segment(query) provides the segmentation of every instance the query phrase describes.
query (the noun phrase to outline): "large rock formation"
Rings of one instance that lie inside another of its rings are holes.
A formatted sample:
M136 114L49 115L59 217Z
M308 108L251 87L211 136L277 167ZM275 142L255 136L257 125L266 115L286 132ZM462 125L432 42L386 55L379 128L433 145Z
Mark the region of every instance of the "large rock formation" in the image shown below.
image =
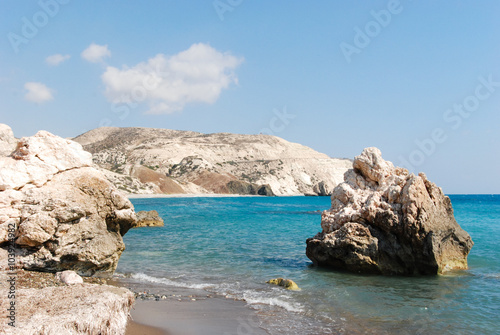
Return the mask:
M467 269L467 256L473 245L471 238L455 221L450 199L422 173L417 176L400 167L394 167L392 163L382 159L380 151L376 148L367 148L354 160L353 169L346 172L343 183L337 186L333 191L331 209L323 212L321 221L322 231L313 238L308 239L306 254L315 264L365 273L396 274L404 275L435 274L451 269Z
M130 178L127 186L127 179L114 177L119 187L132 193L199 193L279 195L330 195L334 187L342 181L342 176L353 163L349 160L331 158L308 147L286 141L278 137L266 135L244 135L225 133L211 134L163 129L137 128L114 128L106 127L92 130L75 138L88 151L92 153L94 162L101 167Z
M103 174L92 167L92 158L90 153L84 151L79 143L60 138L45 131L40 131L34 136L20 139L16 148L10 155L0 157L0 247L6 248L15 242L19 259L24 269L29 269L54 272L70 269L87 276L97 274L105 276L113 273L124 247L122 237L136 220L132 204L105 178ZM12 133L5 130L8 126L2 125L3 133ZM11 143L3 138L3 142Z

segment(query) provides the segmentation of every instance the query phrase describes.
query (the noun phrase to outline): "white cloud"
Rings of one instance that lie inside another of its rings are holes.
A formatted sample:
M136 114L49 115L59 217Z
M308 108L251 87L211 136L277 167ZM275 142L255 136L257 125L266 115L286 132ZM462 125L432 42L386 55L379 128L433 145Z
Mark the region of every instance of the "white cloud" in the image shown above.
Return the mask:
M94 43L93 43L81 53L81 57L86 60L90 62L95 63L102 62L104 58L112 56L111 55L111 53L108 48L108 45L98 45Z
M56 66L65 61L69 59L70 59L71 56L69 55L56 54L49 56L45 60L47 64L51 66Z
M243 62L243 58L239 58L227 53L221 53L207 44L199 43L193 45L188 49L172 56L159 54L145 62L140 63L132 67L124 67L120 69L109 66L101 77L106 87L105 94L110 101L116 103L134 103L147 102L149 106L149 114L166 114L182 110L186 104L191 102L214 103L219 97L222 90L228 88L230 84L238 82L234 70Z
M53 90L49 88L45 85L41 83L35 82L27 82L23 87L28 91L25 95L25 99L29 101L37 103L41 103L53 100Z

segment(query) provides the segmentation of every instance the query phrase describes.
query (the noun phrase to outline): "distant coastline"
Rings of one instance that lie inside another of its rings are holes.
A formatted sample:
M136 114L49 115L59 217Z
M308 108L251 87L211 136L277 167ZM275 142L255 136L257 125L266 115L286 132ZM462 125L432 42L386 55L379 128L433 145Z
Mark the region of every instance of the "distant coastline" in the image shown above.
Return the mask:
M232 197L236 198L245 197L266 197L261 195L250 195L228 194L126 194L128 199L143 199L166 198L215 198ZM282 197L305 197L305 195L287 195L285 196L279 196Z
M135 194L131 193L129 194L125 194L128 199L143 199L166 198L221 198L230 197L234 198L247 197L266 197L261 195L250 195L228 194L167 194ZM500 196L500 194L461 194L463 193L457 194L450 193L445 195L450 196ZM308 195L299 194L297 195L281 195L276 197L305 197Z
M93 154L93 161L112 183L123 192L131 194L209 194L260 195L270 196L279 195L330 195L335 186L343 181L343 174L352 167L352 160L332 158L327 155L300 144L289 142L279 137L266 135L246 135L226 133L205 134L165 129L131 127L125 128L101 127L77 136L73 140L81 144L85 150Z

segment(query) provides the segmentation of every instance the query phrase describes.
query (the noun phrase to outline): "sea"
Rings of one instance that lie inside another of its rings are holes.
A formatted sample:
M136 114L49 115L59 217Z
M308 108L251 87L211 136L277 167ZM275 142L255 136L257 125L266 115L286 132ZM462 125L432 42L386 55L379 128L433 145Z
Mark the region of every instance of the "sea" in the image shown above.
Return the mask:
M365 275L315 267L305 254L306 240L320 231L321 212L330 207L330 197L212 197L131 199L137 211L156 209L165 221L165 226L132 229L124 237L126 248L121 257L116 274L143 286L151 285L201 290L244 302L257 311L260 321L253 320L254 325L263 328L271 334L499 334L500 328L500 195L449 195L457 222L471 235L474 245L468 257L469 269L450 272L443 275L413 277ZM300 286L301 291L289 291L265 282L278 277L292 279ZM252 334L251 328L247 327L243 334Z

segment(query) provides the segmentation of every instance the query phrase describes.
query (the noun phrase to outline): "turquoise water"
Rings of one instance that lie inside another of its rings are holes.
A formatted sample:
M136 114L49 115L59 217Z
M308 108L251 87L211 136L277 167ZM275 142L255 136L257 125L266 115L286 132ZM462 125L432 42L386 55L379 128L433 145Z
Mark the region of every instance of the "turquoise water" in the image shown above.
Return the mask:
M156 209L165 220L165 227L142 228L131 230L124 237L127 248L120 260L117 272L129 275L138 282L190 288L199 288L244 300L259 311L270 334L322 334L355 333L366 334L495 334L500 327L500 250L497 246L500 236L500 195L452 195L451 197L457 221L472 237L475 244L469 256L469 270L450 273L446 275L425 277L396 277L368 276L315 268L305 255L305 240L320 231L320 211L330 207L330 199L326 197L248 197L136 199L132 201L137 211ZM293 292L269 285L265 281L277 277L291 278L301 287L301 291Z

